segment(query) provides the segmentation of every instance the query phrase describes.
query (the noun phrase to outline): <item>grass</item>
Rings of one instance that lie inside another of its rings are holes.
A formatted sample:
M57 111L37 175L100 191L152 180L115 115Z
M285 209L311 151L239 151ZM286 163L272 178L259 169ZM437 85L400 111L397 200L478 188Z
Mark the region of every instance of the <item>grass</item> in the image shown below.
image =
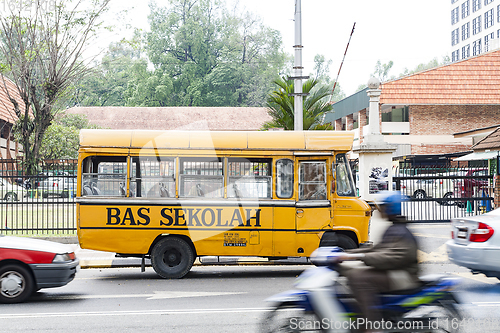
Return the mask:
M0 233L6 235L26 236L35 237L59 237L76 236L76 203L57 201L41 201L9 203L0 202Z

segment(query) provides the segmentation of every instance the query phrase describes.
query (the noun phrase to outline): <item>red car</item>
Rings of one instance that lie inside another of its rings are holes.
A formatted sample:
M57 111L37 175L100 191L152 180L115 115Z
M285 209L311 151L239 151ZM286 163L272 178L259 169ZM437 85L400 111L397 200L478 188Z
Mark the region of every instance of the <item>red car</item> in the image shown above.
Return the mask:
M54 242L26 238L6 236L0 235L0 303L15 303L24 301L35 292L42 288L48 288L64 286L74 279L76 273L79 268L79 261L74 252L71 246Z

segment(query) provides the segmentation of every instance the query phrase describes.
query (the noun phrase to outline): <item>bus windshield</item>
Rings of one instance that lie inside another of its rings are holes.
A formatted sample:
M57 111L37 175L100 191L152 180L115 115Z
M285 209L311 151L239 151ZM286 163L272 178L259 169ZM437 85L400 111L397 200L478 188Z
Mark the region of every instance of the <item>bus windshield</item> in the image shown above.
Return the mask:
M348 161L345 154L336 154L336 161L334 169L336 176L336 188L338 196L346 196L350 197L355 196L354 184Z

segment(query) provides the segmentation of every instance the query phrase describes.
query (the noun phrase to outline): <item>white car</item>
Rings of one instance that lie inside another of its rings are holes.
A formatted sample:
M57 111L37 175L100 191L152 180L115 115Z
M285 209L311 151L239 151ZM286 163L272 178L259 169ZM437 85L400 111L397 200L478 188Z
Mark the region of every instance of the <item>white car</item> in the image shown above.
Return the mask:
M401 181L401 192L406 195L417 199L432 198L452 199L454 196L454 183L452 179L447 179L435 178L441 176L434 174L421 174L417 177L428 177L430 178L416 179L406 179ZM447 201L439 201L440 204L451 205L455 202L452 200Z
M6 178L0 178L0 200L13 201L17 201L25 195L26 191L23 187L13 184L9 183Z
M54 242L21 237L4 236L0 234L0 303L15 303L24 301L35 292L42 288L48 288L64 286L74 279L76 273L79 268L79 261L70 245Z
M452 239L446 242L447 251L449 259L455 264L469 268L474 273L482 273L487 276L500 278L500 207L490 212L480 215L453 219L451 223L451 229Z

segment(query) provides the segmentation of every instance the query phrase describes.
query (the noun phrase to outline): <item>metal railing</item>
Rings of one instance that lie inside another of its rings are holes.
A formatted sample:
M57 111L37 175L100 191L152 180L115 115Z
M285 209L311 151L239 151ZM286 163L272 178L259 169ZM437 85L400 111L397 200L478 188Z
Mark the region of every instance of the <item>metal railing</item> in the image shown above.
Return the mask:
M404 194L410 197L410 201L403 206L403 213L412 222L444 222L454 218L476 215L484 213L493 209L494 196L493 177L486 166L484 167L442 168L426 168L396 169L393 176L394 188Z
M55 160L45 161L40 167L40 172L36 175L26 175L23 171L23 165L21 160L0 160L0 233L5 234L50 235L72 235L76 233L76 208L75 201L77 160Z

